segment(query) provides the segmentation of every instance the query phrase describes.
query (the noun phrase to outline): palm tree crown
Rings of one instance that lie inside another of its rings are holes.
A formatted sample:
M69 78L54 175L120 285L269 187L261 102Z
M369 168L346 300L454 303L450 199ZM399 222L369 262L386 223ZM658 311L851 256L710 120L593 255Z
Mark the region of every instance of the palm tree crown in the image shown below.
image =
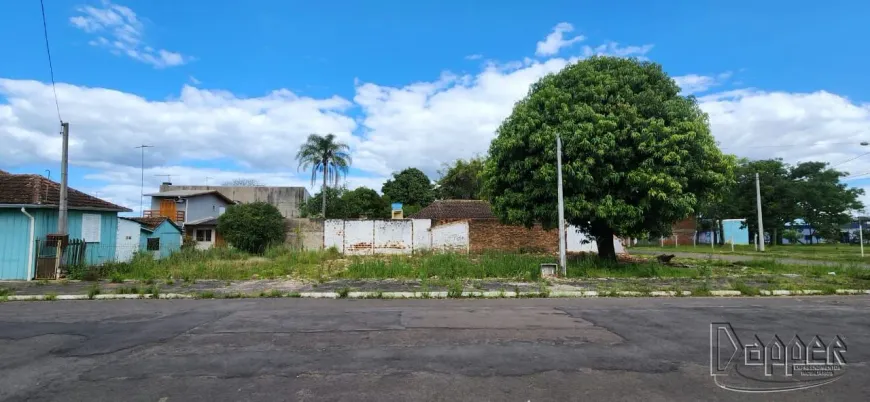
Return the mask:
M328 182L333 182L336 187L342 175L347 175L351 160L349 153L350 149L348 145L341 142L337 142L334 134L329 134L322 136L315 134L311 134L300 148L296 156L301 171L311 169L311 181L313 185L317 181L317 173L322 173L322 210L323 218L326 219L326 188Z

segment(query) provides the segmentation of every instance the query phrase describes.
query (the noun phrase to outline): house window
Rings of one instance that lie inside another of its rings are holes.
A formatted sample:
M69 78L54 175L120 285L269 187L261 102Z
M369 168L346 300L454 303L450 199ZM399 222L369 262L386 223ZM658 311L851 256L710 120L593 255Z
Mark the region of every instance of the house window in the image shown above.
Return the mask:
M160 247L160 238L148 238L147 241L147 251L159 251Z
M212 230L208 229L200 229L196 230L196 241L212 242Z

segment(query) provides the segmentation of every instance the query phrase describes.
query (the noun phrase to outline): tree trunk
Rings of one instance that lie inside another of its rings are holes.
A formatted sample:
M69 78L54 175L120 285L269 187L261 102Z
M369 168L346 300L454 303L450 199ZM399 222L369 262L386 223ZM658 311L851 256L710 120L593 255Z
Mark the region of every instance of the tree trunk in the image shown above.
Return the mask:
M327 203L326 205L327 193L327 187L328 167L328 163L323 163L324 169L323 174L322 193L321 191L322 199L322 216L324 220L328 217L326 215L326 211Z
M593 229L591 234L595 237L597 245L599 259L616 261L616 253L614 245L614 233L612 229L605 225L593 225Z
M725 238L724 231L724 224L723 226L721 220L716 221L716 226L718 233L719 231L719 244L724 245Z
M778 232L777 228L774 228L773 231L772 245L776 245L779 241L778 235L777 231Z

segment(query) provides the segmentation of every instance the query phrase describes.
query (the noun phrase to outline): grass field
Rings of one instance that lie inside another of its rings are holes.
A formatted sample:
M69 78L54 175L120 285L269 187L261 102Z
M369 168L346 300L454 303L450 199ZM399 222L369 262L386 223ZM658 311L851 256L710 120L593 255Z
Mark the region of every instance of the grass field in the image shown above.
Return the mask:
M785 258L840 262L859 262L870 263L870 245L865 245L867 257L861 257L859 245L839 244L816 244L814 245L767 245L765 252L756 251L753 245L735 245L732 253L730 245L712 247L708 245L668 247L650 246L641 246L629 248L629 253L633 249L657 251L674 251L713 254L726 254L747 255L757 257L779 259Z

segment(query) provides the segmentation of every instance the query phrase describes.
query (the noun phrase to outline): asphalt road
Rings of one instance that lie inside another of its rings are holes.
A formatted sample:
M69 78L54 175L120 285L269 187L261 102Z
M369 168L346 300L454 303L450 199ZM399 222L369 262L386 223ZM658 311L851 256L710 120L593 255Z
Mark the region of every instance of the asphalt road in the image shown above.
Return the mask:
M329 400L384 401L463 400L486 401L604 400L685 401L745 400L870 401L870 339L870 297L811 297L807 298L755 298L411 300L320 300L294 299L107 301L0 303L0 401L214 401ZM842 336L848 345L846 368L838 382L806 390L772 394L747 394L719 389L710 377L710 322L730 322L743 341L758 333L764 341L775 333L783 337Z

